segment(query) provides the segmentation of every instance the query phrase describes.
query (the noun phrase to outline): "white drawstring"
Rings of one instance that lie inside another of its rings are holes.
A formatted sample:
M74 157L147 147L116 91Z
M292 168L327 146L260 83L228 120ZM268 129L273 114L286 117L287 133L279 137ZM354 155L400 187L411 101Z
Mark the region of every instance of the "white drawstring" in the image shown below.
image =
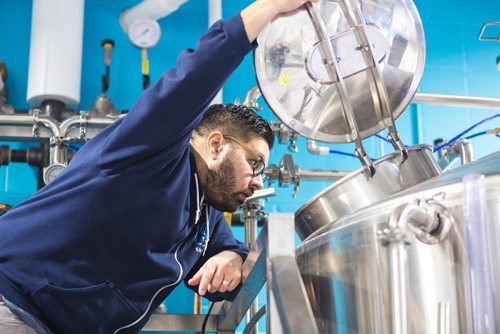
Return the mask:
M160 292L169 287L177 285L182 279L183 275L184 269L178 257L178 253L180 248L184 242L181 242L177 247L175 251L174 258L180 269L179 271L179 275L175 281L175 282L166 285L162 287L158 290L156 292L150 300L148 305L146 309L140 317L133 322L125 326L119 328L113 333L115 334L124 329L129 328L135 325L141 321L148 313L152 306L153 302Z
M195 221L195 225L197 224L201 216L203 202L204 200L204 195L203 193L200 200L199 193L199 185L198 178L196 173L194 173L195 178L196 190L196 197L197 205Z
M209 218L208 207L207 205L206 212L206 224L207 234L205 242L204 249L202 256L204 256L208 246L208 244L210 237L210 225Z

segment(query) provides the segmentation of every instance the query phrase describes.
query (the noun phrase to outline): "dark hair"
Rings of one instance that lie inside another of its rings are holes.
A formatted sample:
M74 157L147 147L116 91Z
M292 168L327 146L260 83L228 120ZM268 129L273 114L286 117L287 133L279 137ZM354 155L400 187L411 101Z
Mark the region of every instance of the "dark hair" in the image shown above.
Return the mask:
M274 135L268 123L251 108L246 107L242 105L226 104L216 104L210 106L199 124L194 131L201 136L206 136L215 131L220 131L224 134L233 136L246 142L255 137L260 137L266 141L271 150L274 144Z

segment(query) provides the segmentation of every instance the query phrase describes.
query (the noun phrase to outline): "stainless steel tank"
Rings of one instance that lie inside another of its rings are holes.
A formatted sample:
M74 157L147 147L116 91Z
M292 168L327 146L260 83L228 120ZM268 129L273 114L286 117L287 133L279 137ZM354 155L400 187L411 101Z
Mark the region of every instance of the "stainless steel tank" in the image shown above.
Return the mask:
M409 157L403 163L399 162L400 157L398 153L389 154L377 160L374 164L377 171L373 177L368 178L364 173L364 167L346 176L321 192L306 203L295 213L295 228L302 240L318 229L335 221L345 215L384 199L391 195L427 180L432 177L440 175L440 169L433 156L431 146L425 145L417 145L407 149Z
M495 328L500 331L500 265L497 260L500 250L500 156L498 152L484 158L410 188L380 202L345 216L315 232L300 245L296 254L298 265L321 333L469 333L473 332L495 333ZM482 216L485 220L484 241L466 244L475 229L465 229L467 221L475 223L478 218L471 216L470 202L478 200L473 196L465 197L463 177L470 174L484 174L484 201ZM490 260L481 264L471 277L469 271L476 261L471 254L482 246ZM490 299L489 317L475 314L487 303L477 297L482 294ZM472 293L477 276L482 276L489 285L479 284ZM476 327L482 322L483 327Z

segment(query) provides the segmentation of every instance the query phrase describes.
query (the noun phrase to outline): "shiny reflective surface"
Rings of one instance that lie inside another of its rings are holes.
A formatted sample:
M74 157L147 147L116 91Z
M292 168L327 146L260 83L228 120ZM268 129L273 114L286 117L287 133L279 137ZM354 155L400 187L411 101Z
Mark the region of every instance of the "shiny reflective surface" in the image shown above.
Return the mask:
M382 200L393 194L422 182L440 174L440 170L434 159L431 147L426 145L419 145L408 148L408 159L402 164L398 164L399 154L394 152L376 161L374 165L377 171L372 178L367 178L363 173L363 169L358 170L343 178L318 194L299 209L296 213L296 230L301 238L304 239L321 227L329 224L347 214Z
M311 18L306 10L300 10L291 15L281 17L272 22L259 36L259 46L256 50L254 60L258 83L263 96L274 113L289 127L306 137L326 142L349 142L355 140L350 123L346 117L346 103L351 105L359 131L359 138L366 138L389 126L390 120L381 107L382 96L377 91L375 79L379 70L385 87L391 112L396 119L411 101L421 77L425 58L425 43L420 19L412 1L362 0L357 2L365 21L363 26L354 27L350 26L338 1L322 0L317 6L333 48L341 84L332 81L323 62L321 38L317 36ZM368 38L370 46L360 44L362 32ZM373 60L377 62L377 67L370 65L369 53L373 54ZM343 101L345 92L348 101Z
M418 239L413 232L407 234L405 273L406 283L406 319L409 333L472 333L472 304L468 276L467 250L465 246L463 176L473 173L485 174L486 207L488 220L486 238L488 253L491 261L487 272L491 278L495 317L489 321L493 328L500 329L500 263L496 260L500 251L500 165L500 151L482 159L417 185L380 202L343 217L336 222L317 231L302 243L297 250L297 260L319 328L321 333L390 333L394 315L390 296L395 287L390 285L393 269L389 249L382 245L378 237L378 232L388 227L391 215L405 205L419 199L429 199L445 207L453 218L453 223L445 238L434 244L427 244Z

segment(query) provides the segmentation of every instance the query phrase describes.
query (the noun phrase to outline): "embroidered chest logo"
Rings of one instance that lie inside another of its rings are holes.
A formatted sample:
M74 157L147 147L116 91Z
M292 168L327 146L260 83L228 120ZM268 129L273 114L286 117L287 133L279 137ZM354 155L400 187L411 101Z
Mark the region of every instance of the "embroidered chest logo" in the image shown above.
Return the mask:
M205 244L206 246L207 236L207 226L206 222L200 223L202 222L199 222L197 227L197 231L194 239L195 249L197 252L202 253L204 252Z

